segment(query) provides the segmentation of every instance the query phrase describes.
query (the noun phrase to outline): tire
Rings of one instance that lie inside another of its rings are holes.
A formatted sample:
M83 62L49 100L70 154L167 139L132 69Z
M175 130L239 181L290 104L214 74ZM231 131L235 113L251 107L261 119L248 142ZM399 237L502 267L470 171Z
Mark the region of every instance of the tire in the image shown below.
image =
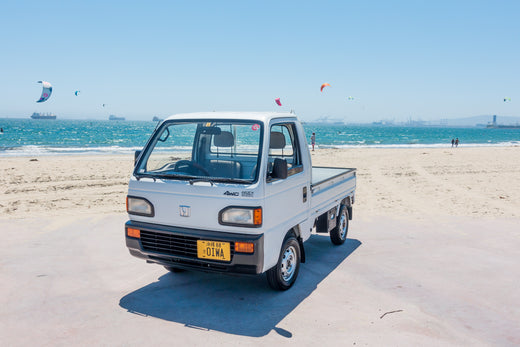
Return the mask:
M164 268L173 273L178 273L186 271L186 270L180 268L169 266L164 266Z
M347 237L349 222L349 216L347 207L345 205L341 205L339 213L337 219L337 225L330 232L330 236L331 240L334 245L340 245L344 243Z
M301 258L301 252L299 243L295 237L292 235L285 238L277 264L272 268L267 271L267 280L271 288L275 290L285 291L293 285L298 275Z

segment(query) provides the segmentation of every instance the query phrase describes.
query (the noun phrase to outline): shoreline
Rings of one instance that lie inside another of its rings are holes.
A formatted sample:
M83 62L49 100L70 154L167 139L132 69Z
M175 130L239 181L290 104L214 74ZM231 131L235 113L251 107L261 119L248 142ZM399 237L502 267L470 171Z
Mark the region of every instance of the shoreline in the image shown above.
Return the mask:
M129 147L127 148L115 146L109 147L64 147L34 146L26 146L33 151L24 152L23 148L19 153L13 153L19 149L24 147L24 146L0 148L0 158L15 158L19 157L23 158L40 156L45 157L55 157L64 156L68 157L79 156L118 156L133 155L135 151L142 150L143 147ZM314 147L318 150L343 150L366 149L433 149L478 148L497 148L520 147L520 141L512 141L514 142L488 143L467 143L461 144L457 147L452 147L451 144L444 143L424 144L390 144L348 145L320 145L318 144ZM309 144L309 149L313 148Z
M356 203L354 207L354 217L391 216L407 219L420 219L449 216L470 216L474 218L520 218L520 147L460 147L456 148L373 148L319 149L311 153L314 166L357 167L357 180ZM3 218L23 218L38 215L74 215L78 213L124 213L127 189L133 166L133 154L105 154L101 155L69 155L10 157L1 159L3 164L0 170L0 210Z

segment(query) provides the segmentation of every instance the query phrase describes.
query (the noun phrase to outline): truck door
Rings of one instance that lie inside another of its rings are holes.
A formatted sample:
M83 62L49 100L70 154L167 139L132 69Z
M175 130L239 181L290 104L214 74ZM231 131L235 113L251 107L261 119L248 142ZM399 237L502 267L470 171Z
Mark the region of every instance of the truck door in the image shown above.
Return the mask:
M310 193L308 185L310 168L304 167L301 153L300 146L306 144L300 144L296 125L292 122L278 123L272 124L270 128L268 161L267 168L265 206L265 221L269 223L268 227L273 227L284 233L294 226L306 221L308 217L308 212L310 197ZM277 157L286 161L288 166L288 174L286 179L272 178L270 174L272 170L274 161ZM308 237L302 236L304 240Z

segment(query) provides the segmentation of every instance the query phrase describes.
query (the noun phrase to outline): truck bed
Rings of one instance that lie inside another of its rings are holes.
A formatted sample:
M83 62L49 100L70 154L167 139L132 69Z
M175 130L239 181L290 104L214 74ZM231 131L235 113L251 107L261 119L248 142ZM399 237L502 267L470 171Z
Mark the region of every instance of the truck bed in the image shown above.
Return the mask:
M356 169L352 168L315 167L312 167L311 192L312 197L311 202L311 212L318 215L337 205L345 196L353 195L356 185Z
M319 186L320 185L331 179L342 176L342 175L350 173L355 172L356 169L352 168L345 168L323 167L316 167L312 166L312 174L311 187Z

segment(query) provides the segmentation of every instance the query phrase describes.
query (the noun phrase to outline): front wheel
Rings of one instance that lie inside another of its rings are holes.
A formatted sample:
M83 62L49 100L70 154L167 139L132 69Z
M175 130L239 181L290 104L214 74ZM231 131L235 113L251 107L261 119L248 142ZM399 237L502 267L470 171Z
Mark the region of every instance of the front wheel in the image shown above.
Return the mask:
M272 268L267 271L267 279L269 284L272 289L285 291L290 288L294 283L298 275L301 255L299 242L297 240L294 236L289 236L284 241L277 264Z
M332 243L336 245L340 245L344 243L347 237L349 222L349 216L347 207L345 205L341 205L339 213L337 218L337 225L330 232L330 236Z

